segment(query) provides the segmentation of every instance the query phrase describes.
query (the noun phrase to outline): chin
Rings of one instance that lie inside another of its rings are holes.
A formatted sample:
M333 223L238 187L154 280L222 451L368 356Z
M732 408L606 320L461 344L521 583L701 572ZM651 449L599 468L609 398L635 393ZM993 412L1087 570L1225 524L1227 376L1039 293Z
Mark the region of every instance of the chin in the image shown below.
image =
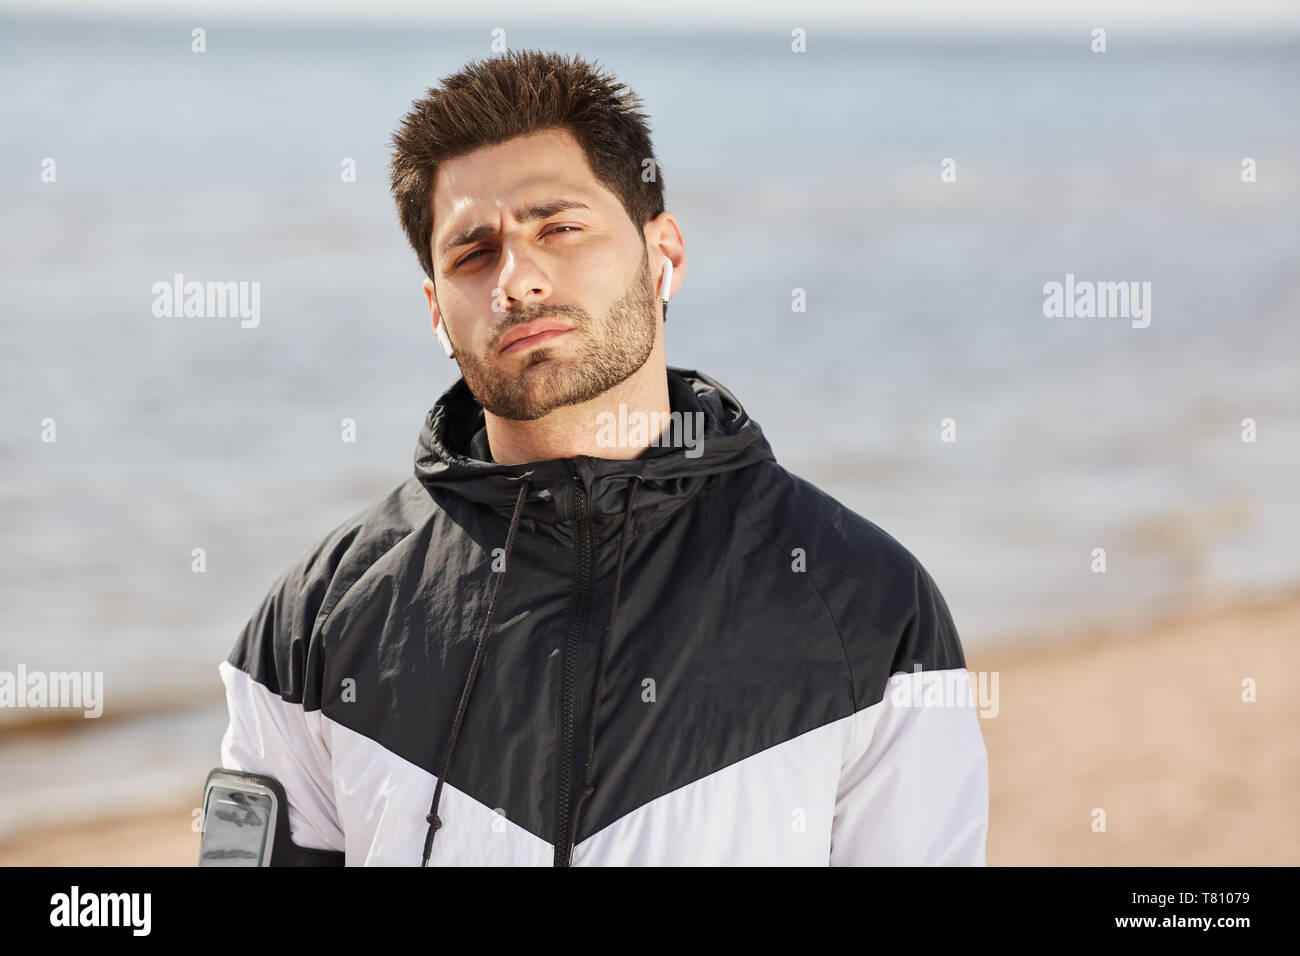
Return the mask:
M558 349L547 347L539 347L532 350L525 355L521 364L513 368L507 362L501 370L502 374L524 376L535 370L555 374L555 370L567 364L563 361L565 357Z

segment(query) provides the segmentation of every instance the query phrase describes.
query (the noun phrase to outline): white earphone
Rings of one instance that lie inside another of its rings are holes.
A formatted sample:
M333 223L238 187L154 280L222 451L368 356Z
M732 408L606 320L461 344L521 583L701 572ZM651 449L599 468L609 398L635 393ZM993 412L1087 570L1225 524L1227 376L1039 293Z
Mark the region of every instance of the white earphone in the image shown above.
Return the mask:
M446 331L445 318L440 320L436 330L436 337L449 358L454 358L454 354L452 345Z
M661 300L666 303L669 299L673 272L673 262L664 254L663 258L663 272L660 293ZM439 322L436 331L436 336L447 356L454 359L454 351L445 327L445 318Z

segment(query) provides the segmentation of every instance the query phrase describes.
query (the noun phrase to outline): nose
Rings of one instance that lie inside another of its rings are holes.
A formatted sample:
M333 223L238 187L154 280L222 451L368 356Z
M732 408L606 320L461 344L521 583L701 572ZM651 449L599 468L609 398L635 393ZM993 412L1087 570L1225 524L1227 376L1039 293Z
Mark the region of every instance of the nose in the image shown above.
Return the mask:
M503 253L502 266L494 296L494 311L505 311L526 306L531 302L549 298L553 292L548 278L533 259L517 247L507 246Z

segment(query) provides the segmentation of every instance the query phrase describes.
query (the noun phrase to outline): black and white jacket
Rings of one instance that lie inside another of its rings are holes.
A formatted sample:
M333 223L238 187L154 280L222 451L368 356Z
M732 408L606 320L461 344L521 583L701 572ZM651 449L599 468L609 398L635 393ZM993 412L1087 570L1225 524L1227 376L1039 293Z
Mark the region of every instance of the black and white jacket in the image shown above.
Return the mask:
M702 454L666 442L629 461L586 457L505 466L489 460L481 410L462 378L430 410L420 436L413 477L333 531L281 576L220 667L231 719L221 745L223 767L274 775L286 789L292 838L300 846L339 851L347 864L516 865L984 865L988 813L987 758L960 641L940 591L914 556L886 532L779 465L760 429L726 388L698 371L668 369L672 410L704 415Z

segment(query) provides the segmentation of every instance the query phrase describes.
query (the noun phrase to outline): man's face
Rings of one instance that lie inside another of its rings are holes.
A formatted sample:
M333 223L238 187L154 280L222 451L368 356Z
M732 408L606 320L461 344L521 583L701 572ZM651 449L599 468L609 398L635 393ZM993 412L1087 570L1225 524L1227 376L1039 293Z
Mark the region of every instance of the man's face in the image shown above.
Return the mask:
M634 226L617 197L592 176L579 143L566 130L548 130L475 151L442 164L434 184L432 252L437 283L424 282L435 324L441 316L467 385L485 409L505 419L535 420L562 406L585 402L611 389L642 367L652 351L659 314L644 234ZM510 342L522 332L535 334Z

